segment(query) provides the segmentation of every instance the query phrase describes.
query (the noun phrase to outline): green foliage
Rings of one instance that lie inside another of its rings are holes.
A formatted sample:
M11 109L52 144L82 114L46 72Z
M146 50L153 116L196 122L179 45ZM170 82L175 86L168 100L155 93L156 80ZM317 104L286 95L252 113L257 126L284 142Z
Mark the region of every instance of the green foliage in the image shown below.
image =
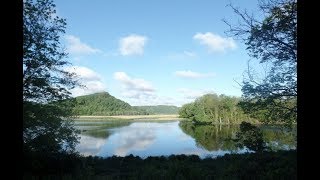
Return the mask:
M241 108L238 107L238 102L239 104L240 99L236 97L231 97L223 95L219 96L215 94L206 94L192 102L184 105L180 108L179 113L180 117L185 118L191 119L195 121L204 122L210 122L214 124L238 124L244 120L254 122L256 122L256 120L244 114Z
M240 102L239 105L245 113L250 115L250 117L255 118L261 120L261 122L268 124L284 123L287 125L291 125L296 122L297 114L292 111L296 111L296 98L289 100L285 100L268 98L264 100L258 99L255 100L251 99L246 99Z
M159 105L155 106L133 106L136 107L139 109L144 110L150 114L178 114L179 108L179 107L174 106L162 105Z
M35 1L31 0L26 0L23 4L23 101L45 102L69 98L70 93L67 88L73 88L77 83L72 79L74 75L63 70L64 65L69 65L67 61L63 60L67 55L64 50L60 45L59 39L61 34L65 33L66 20L58 17L58 16L52 17L56 14L55 6L52 0L39 0Z
M114 156L106 158L96 157L83 157L74 155L65 156L61 155L50 158L32 155L28 156L28 161L24 161L24 179L191 179L195 180L210 179L297 179L297 155L296 151L280 151L278 152L264 152L260 154L253 153L241 154L230 154L214 159L210 158L202 159L195 155L185 156L187 155L172 155L168 157L161 156L159 157L149 157L144 159L131 155L124 157L118 157Z
M240 130L236 135L236 139L234 140L238 143L235 144L242 149L244 145L246 147L250 150L252 150L256 152L261 152L265 150L266 150L266 148L265 143L263 139L263 135L259 128L251 124L246 122L242 122L240 125Z
M182 118L189 118L193 120L195 119L195 112L196 114L195 110L194 103L189 103L184 105L180 108L179 112L179 116Z
M78 115L102 115L106 116L119 115L146 115L149 113L144 110L131 106L127 103L116 98L110 95L110 94L106 92L102 92L100 93L96 93L88 95L76 97L74 100L76 103L74 109L73 107L73 112Z
M242 38L246 45L250 56L260 60L260 63L269 66L265 70L265 77L258 77L249 67L247 73L247 77L244 78L242 87L243 97L243 101L240 105L246 113L248 113L264 122L278 122L291 124L296 122L297 114L297 4L296 0L286 0L274 1L271 0L267 1L261 1L259 9L265 14L264 20L260 21L247 14L247 12L241 12L237 9L231 6L235 12L243 19L242 24L237 27L230 27L229 33L234 36Z
M62 70L68 62L64 60L66 54L60 44L59 39L61 34L65 33L66 20L54 15L56 14L55 7L52 0L25 0L23 3L23 139L25 152L46 152L47 154L61 152L73 152L75 146L78 141L78 132L73 126L73 121L71 120L72 112L70 108L72 107L72 100L68 103L62 103L58 104L54 102L66 99L70 97L69 89L73 88L78 83L72 79L74 75Z

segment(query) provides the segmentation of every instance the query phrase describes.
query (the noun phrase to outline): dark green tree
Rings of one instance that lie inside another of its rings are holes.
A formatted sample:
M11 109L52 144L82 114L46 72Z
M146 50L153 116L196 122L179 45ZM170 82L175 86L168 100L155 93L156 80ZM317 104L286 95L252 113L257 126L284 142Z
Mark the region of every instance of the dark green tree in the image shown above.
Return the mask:
M263 139L263 135L259 128L247 122L242 122L240 125L240 130L241 131L237 132L235 142L236 142L236 146L242 148L245 146L246 147L250 150L252 150L256 152L261 152L265 150L266 148L265 143Z
M52 0L24 0L23 5L23 134L24 150L27 151L51 153L59 152L63 151L68 152L72 152L78 140L77 131L73 126L71 106L72 108L72 103L54 103L54 102L70 98L70 94L69 90L75 87L77 83L74 79L74 74L64 71L64 67L69 64L65 59L67 55L61 46L60 41L61 34L65 33L66 20L56 16L55 5Z
M259 59L259 63L269 66L266 70L264 77L259 76L249 67L243 82L242 90L243 94L243 100L240 104L244 111L261 120L268 123L280 122L290 124L296 122L297 110L297 22L297 4L296 0L268 0L266 1L259 1L259 8L264 15L262 20L255 18L246 11L241 11L237 8L231 5L230 6L234 11L239 16L241 20L239 25L232 26L226 21L230 28L227 34L237 37L244 41L250 56L256 59Z
M249 121L254 123L258 122L255 119L251 118L247 115L245 115L242 109L238 107L238 103L241 98L225 96L227 95L206 94L196 99L194 102L183 105L179 110L180 117L190 119L199 123L202 122L214 124L239 124L243 121Z
M186 103L188 104L184 104L179 110L179 116L182 118L189 118L193 120L195 119L195 113L196 115L195 109L196 111L194 104L195 103Z

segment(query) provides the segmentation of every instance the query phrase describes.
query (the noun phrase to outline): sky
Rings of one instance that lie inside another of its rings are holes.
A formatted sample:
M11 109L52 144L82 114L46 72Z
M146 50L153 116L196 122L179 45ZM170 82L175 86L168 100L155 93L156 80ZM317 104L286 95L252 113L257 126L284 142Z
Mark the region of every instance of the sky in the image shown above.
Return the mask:
M209 93L223 94L240 97L242 93L239 84L242 80L250 58L243 42L234 37L230 37L225 34L229 27L221 20L226 19L232 24L237 24L239 17L233 13L232 8L225 6L230 3L242 9L246 9L250 12L257 13L257 0L234 1L230 0L130 0L55 0L57 15L67 20L66 32L61 39L61 43L69 54L67 58L73 65L65 68L66 70L77 74L80 81L86 88L77 87L71 91L74 97L99 92L105 91L117 98L127 102L131 105L174 105L179 106L193 101L202 95Z

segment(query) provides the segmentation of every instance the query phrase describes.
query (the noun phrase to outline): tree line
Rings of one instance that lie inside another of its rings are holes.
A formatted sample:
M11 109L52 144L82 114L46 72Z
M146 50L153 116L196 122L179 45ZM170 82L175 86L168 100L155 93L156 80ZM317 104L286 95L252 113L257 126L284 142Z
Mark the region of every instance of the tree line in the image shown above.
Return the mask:
M210 94L206 94L196 99L194 102L186 104L181 107L179 111L179 116L182 118L187 118L199 122L210 122L214 124L239 124L243 121L246 121L256 123L257 119L252 118L248 115L244 113L244 112L238 105L241 99L237 97L232 97L224 95Z
M167 105L158 105L154 106L133 106L146 111L150 114L178 114L179 108L179 107Z

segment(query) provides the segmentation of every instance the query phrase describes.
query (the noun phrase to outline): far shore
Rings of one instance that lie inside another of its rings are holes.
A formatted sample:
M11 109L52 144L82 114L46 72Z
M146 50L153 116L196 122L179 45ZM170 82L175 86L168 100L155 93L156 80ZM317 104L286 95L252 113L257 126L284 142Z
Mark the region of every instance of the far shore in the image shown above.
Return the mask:
M178 114L158 114L156 115L129 115L109 116L93 116L95 115L87 116L78 116L73 120L78 121L124 121L173 121L190 120L185 118L180 118ZM256 125L263 125L263 123L258 121L254 122L249 122ZM210 124L213 125L230 125L226 123L222 123L220 124ZM284 123L276 123L274 124L268 124L271 125L284 125ZM242 122L237 122L239 123L234 123L234 125L236 124L238 125ZM297 123L293 123L293 125L297 125ZM202 122L205 123L211 123L209 122Z
M167 120L165 121L172 120L181 120L184 118L179 118L179 115L177 114L167 114L169 115L163 114L164 115L160 114L156 115L129 115L111 116L77 116L77 118L75 120L112 120Z

